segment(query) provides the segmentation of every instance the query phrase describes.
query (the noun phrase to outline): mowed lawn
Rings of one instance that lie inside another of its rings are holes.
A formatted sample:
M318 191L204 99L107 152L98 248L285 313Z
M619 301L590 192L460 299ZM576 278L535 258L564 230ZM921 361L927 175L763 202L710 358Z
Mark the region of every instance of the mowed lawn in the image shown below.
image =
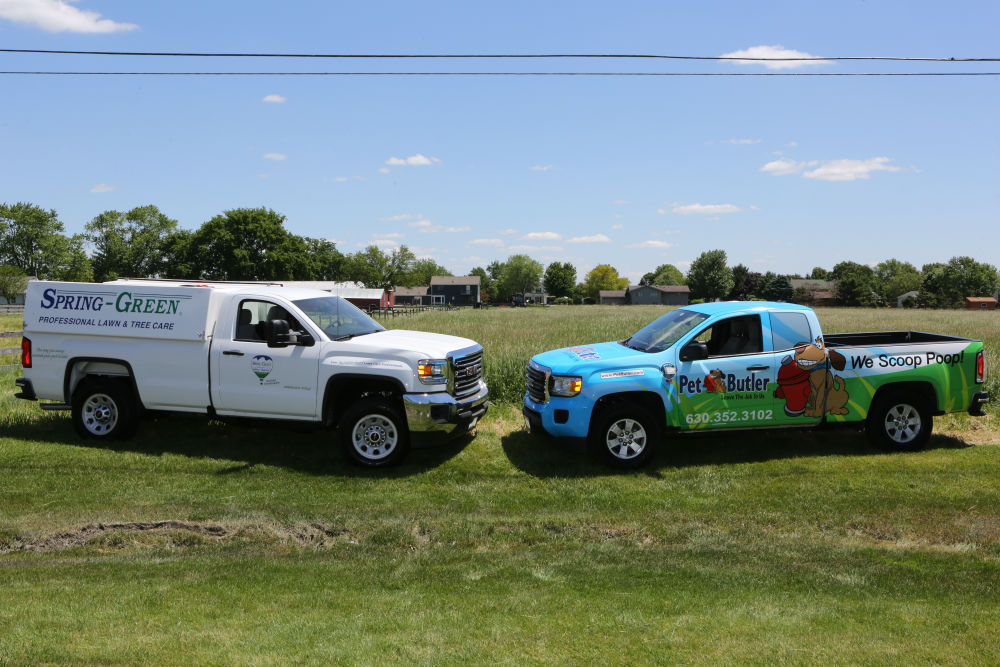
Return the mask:
M474 439L412 453L402 467L370 472L348 464L326 431L212 423L175 415L144 422L134 440L109 446L78 440L65 413L47 413L13 396L18 370L0 371L0 515L0 664L286 665L291 664L862 664L1000 664L1000 427L996 418L940 417L928 449L912 454L880 454L854 431L782 432L664 440L650 467L633 474L602 468L576 448L529 436L521 426L518 383L530 354L554 347L623 337L663 311L655 308L570 307L431 313L390 320L386 324L466 335L485 344L487 378L499 399ZM989 345L991 370L996 370L1000 323L996 313L824 310L818 314L830 331L916 328L979 337ZM0 318L0 330L20 328L6 318Z

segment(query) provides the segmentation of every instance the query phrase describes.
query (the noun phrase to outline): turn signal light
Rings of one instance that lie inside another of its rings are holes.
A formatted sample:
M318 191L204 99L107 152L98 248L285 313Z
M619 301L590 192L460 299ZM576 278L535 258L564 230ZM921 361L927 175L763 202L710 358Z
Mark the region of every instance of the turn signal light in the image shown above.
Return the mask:
M21 364L23 368L32 368L31 343L30 338L22 337L21 346Z

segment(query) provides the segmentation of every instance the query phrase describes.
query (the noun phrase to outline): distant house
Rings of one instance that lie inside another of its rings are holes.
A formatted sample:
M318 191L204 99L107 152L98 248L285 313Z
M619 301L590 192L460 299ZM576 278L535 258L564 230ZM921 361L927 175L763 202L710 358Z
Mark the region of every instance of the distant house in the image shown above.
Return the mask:
M318 281L280 281L283 286L322 290L344 299L356 306L363 309L378 307L386 308L392 305L392 293L376 288L367 288L359 283L353 282Z
M916 300L919 295L919 291L913 290L900 295L897 298L897 308L904 308L904 302L910 299Z
M528 292L523 294L524 304L547 304L550 302L550 298L548 294L544 292Z
M430 286L406 287L399 286L394 288L394 301L395 305L417 306L424 305L430 305L431 301L429 292Z
M689 304L690 290L689 286L631 285L624 292L624 303L634 305L662 305L685 306Z
M997 308L998 302L996 298L992 297L965 297L964 300L966 309L975 310L994 310Z
M433 276L430 281L429 292L431 299L431 305L473 305L480 302L480 276Z
M599 290L599 303L602 305L625 305L625 300L626 290Z

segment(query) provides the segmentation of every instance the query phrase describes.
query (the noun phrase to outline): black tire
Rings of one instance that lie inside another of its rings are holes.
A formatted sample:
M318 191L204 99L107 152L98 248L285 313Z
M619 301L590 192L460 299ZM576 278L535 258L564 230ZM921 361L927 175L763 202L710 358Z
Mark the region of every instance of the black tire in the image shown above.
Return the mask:
M599 460L612 466L624 469L634 469L645 465L649 460L653 451L660 441L662 430L659 422L649 411L639 406L623 404L610 406L600 411L592 420L588 440L591 451Z
M75 429L81 437L104 441L127 439L133 435L138 425L139 417L139 410L132 388L126 379L99 377L88 377L81 381L74 392L72 400L72 421Z
M409 448L409 434L407 422L401 411L388 398L372 397L360 400L346 410L338 421L338 437L345 452L354 462L367 467L378 467L396 464L404 457Z
M872 405L866 421L866 432L871 442L879 448L891 451L914 451L923 448L931 435L933 424L933 417L926 401L920 396L911 392L892 392L880 396Z

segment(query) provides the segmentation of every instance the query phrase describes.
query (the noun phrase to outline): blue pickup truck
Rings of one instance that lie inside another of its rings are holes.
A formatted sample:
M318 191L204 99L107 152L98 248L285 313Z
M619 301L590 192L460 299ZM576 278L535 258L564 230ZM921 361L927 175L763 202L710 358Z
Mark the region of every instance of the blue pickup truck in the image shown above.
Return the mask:
M890 449L907 450L920 448L930 436L934 415L963 411L979 417L990 397L984 390L984 354L982 341L939 334L908 331L824 335L813 309L792 304L761 302L726 302L686 306L669 312L624 340L563 348L536 355L528 363L523 413L530 431L557 437L586 439L594 453L615 466L630 468L644 464L666 431L811 427L826 423L854 423L865 428L875 445Z

